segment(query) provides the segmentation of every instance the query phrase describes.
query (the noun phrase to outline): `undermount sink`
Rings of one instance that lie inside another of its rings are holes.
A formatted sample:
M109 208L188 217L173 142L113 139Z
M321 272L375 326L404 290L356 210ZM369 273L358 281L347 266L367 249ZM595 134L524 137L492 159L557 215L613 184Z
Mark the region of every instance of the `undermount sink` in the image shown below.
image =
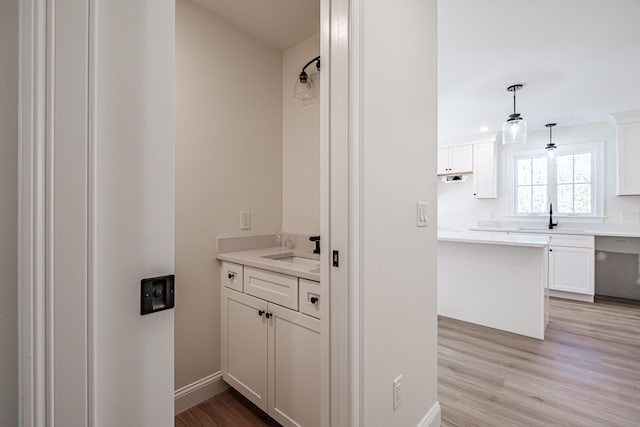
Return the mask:
M308 257L291 254L281 254L266 256L263 257L265 258L299 265L318 266L319 268L320 260Z

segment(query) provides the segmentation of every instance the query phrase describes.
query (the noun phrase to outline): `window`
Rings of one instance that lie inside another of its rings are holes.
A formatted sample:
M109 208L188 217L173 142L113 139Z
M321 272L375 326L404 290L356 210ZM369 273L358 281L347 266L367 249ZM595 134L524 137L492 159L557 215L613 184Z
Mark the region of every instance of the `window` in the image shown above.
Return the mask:
M543 213L548 210L547 205L547 187L548 163L547 156L543 156L518 158L516 160L516 214L532 214Z
M557 156L557 212L560 214L593 214L592 193L593 193L592 182L592 153L589 152L585 153L574 153Z
M602 202L597 199L596 195L601 195L603 185L596 180L596 167L602 163L602 144L583 144L573 146L569 145L558 149L554 158L548 156L542 149L524 154L516 154L512 157L513 163L513 214L518 215L546 215L549 211L549 203L553 204L554 214L568 216L595 216L602 215Z

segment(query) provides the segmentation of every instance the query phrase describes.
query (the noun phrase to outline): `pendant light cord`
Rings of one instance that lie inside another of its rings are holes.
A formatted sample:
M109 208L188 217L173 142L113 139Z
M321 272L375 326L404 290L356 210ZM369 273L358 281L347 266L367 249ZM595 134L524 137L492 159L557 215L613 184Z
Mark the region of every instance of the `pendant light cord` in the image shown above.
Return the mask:
M516 109L516 94L517 90L514 90L513 92L514 96L513 94L514 102L513 100L514 104L514 114L517 114Z

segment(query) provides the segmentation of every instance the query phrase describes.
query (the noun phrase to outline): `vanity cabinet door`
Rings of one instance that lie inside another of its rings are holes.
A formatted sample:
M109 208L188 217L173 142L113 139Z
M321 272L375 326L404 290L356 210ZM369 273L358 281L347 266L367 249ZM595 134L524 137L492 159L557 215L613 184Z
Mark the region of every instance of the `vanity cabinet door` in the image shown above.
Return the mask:
M320 425L320 321L307 315L284 308L270 303L268 310L271 315L268 321L269 363L269 415L285 427L294 426L315 427Z
M224 380L265 412L268 408L267 394L268 390L268 359L267 302L233 290L222 287L222 316L221 323L222 371Z
M550 246L549 253L549 289L590 295L594 295L594 250L590 248L555 246Z

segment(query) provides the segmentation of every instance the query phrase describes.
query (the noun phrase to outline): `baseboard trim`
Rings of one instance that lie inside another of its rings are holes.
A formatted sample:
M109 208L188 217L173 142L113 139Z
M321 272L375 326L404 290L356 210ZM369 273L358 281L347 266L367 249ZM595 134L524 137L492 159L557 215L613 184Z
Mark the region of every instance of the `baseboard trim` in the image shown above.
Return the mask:
M549 296L554 298L567 299L577 301L593 303L594 301L594 296L592 295L581 294L570 292L549 289Z
M227 389L228 385L223 380L221 370L200 379L179 389L175 390L174 395L175 402L174 405L176 415L206 400Z
M419 423L417 427L440 427L441 423L441 409L440 405L437 400L432 407Z

